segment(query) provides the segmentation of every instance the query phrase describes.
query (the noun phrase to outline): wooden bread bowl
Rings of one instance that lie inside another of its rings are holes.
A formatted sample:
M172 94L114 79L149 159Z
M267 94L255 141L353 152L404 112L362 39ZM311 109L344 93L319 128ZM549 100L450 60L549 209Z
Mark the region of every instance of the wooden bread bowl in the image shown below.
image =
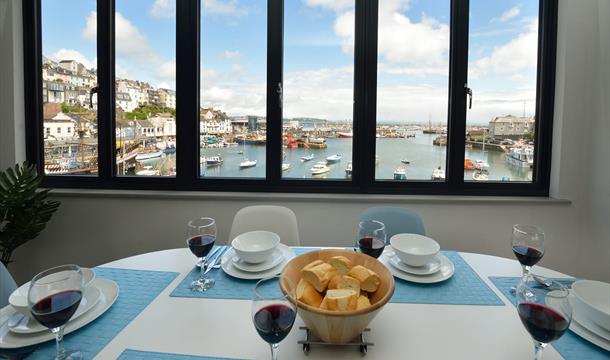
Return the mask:
M389 301L393 294L395 285L393 276L387 268L376 259L367 255L348 250L334 249L323 249L306 253L296 257L286 264L281 275L280 286L284 294L289 294L290 301L297 304L297 312L311 332L323 341L330 343L343 343L351 341L361 333L369 324L385 304ZM371 306L360 310L336 311L326 310L297 301L294 296L296 292L294 288L301 278L301 270L307 265L316 260L329 261L331 257L340 255L344 256L351 260L354 265L361 265L377 273L381 281L377 291L370 296Z

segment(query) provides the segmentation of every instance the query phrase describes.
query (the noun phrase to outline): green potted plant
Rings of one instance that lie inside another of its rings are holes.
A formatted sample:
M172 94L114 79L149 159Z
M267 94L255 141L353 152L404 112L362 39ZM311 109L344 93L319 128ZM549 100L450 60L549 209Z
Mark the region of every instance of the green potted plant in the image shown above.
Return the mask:
M43 177L38 174L34 165L25 162L21 165L17 164L14 168L9 168L4 171L0 171L0 260L6 266L11 262L12 254L15 249L38 236L42 231L61 203L48 200L49 189L39 190Z

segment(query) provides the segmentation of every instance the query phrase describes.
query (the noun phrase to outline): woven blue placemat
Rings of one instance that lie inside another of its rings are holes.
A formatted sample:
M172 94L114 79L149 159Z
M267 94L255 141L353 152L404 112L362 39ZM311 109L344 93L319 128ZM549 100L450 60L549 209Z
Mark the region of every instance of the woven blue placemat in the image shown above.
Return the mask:
M215 357L186 355L165 353L142 351L127 349L121 353L117 360L234 360L234 359Z
M606 360L610 359L610 353L583 339L571 331L567 331L561 338L551 344L561 355L565 360ZM516 297L510 293L510 288L517 285L520 278L516 277L488 277L493 283L513 305L516 305ZM569 286L575 279L557 279L561 282Z
M86 326L65 336L64 340L66 349L77 349L82 351L85 359L92 359L126 326L157 297L159 293L167 287L180 273L173 272L149 271L99 267L94 269L97 277L115 281L119 287L119 295L114 305L102 315ZM50 359L55 357L55 342L51 341L44 344L31 355L27 359Z
M390 302L399 303L446 304L487 305L505 305L501 300L460 256L456 251L442 252L455 264L456 270L453 277L441 283L433 284L418 284L396 279L395 292ZM234 278L226 274L220 269L209 271L208 276L216 280L214 288L202 293L190 291L190 283L199 276L199 268L194 268L180 283L171 294L172 297L187 297L225 299L240 299L244 300L251 299L256 280L243 280ZM296 255L315 250L319 248L294 248Z

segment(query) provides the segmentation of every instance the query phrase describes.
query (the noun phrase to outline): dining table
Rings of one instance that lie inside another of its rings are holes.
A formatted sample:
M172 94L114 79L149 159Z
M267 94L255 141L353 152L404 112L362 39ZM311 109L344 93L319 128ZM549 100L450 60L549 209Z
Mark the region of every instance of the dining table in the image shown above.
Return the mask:
M98 266L95 270L127 271L131 270L158 272L173 274L162 283L142 278L137 285L145 289L158 286L159 290L116 332L92 358L98 359L270 359L270 346L260 338L252 323L251 311L252 301L247 298L224 298L220 296L207 298L172 296L173 292L194 270L195 258L187 248L176 248L127 257ZM369 325L370 331L365 334L365 340L374 344L368 347L364 358L371 360L406 359L496 359L500 360L533 359L533 342L521 322L514 306L508 298L492 281L495 277L520 277L523 271L517 260L488 255L462 252L455 252L497 299L494 305L388 302ZM279 345L279 359L355 359L364 357L357 347L325 345L311 346L307 354L297 342L304 339L303 321L298 317L290 333ZM543 276L557 278L570 278L566 275L540 266L534 266L534 272ZM545 349L544 360L565 359L552 345ZM77 335L82 329L66 336L66 342ZM124 295L122 287L119 298Z

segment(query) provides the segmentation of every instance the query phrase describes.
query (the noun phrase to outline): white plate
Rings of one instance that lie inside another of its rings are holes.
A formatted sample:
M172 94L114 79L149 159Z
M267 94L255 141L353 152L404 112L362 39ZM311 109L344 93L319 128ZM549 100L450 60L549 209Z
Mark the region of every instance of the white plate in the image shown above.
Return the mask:
M399 257L394 253L390 253L389 251L385 254L388 258L391 265L400 270L407 273L415 275L430 275L438 272L441 268L442 263L438 253L432 261L425 265L420 267L414 267L407 264L401 261Z
M92 285L86 288L83 297L79 306L70 320L72 322L94 307L100 299L101 293L99 289L92 284ZM23 334L29 334L44 331L48 331L48 329L31 317L27 316L14 326L8 328L13 332Z
M596 345L605 350L610 352L610 341L606 340L600 336L597 335L580 324L573 318L569 329L579 336L595 345Z
M573 321L579 322L579 325L585 328L590 332L604 339L608 342L610 342L610 331L603 328L588 318L581 312L577 308L573 307Z
M101 315L113 305L119 294L119 288L117 284L111 280L95 278L90 286L95 286L101 291L100 299L92 309L73 321L69 321L65 328L65 334L70 333L86 325ZM30 346L45 342L55 338L49 329L49 331L32 334L15 334L8 329L7 320L15 311L10 305L0 309L0 348L9 349Z
M441 267L439 271L433 274L427 275L414 275L399 270L392 265L389 260L388 254L385 252L377 259L384 264L396 278L416 283L436 283L444 281L452 277L455 271L455 266L447 257L441 254L436 255L441 259Z
M268 270L280 264L284 257L282 250L278 248L272 253L271 258L267 259L261 263L254 264L248 263L238 257L236 252L232 248L227 251L227 254L232 254L233 256L231 258L233 262L233 266L242 271L249 272L260 272Z
M294 251L289 247L281 243L278 247L281 251L283 255L283 259L281 263L274 267L265 271L255 273L242 271L235 267L233 262L231 253L228 251L223 256L221 263L221 267L224 272L230 276L241 279L252 280L257 280L273 276L279 274L287 263L290 260L295 257Z

